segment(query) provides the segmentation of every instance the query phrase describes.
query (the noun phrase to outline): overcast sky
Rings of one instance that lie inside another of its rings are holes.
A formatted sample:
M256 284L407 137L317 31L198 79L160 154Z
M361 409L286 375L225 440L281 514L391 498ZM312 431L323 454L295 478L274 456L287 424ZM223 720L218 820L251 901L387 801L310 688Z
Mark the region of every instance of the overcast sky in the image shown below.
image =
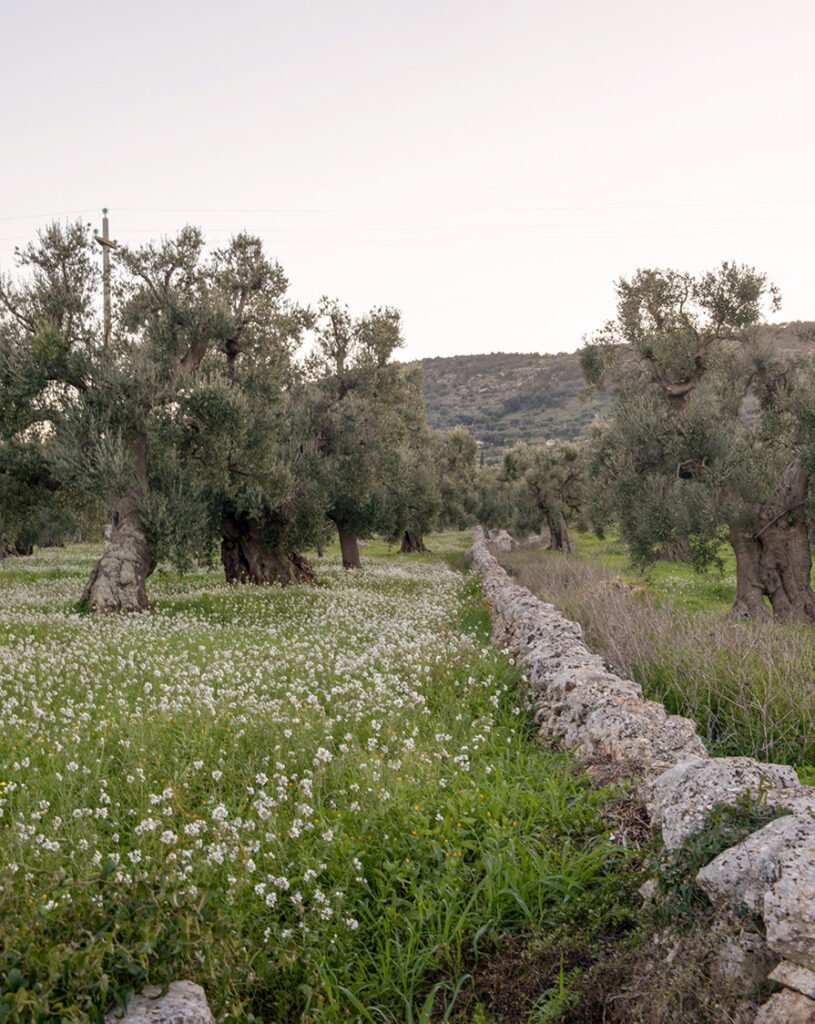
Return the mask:
M357 312L384 303L403 310L408 357L479 352L572 350L614 311L613 281L644 265L698 271L730 258L763 268L783 291L782 320L814 319L815 5L811 0L349 0L170 0L123 3L5 0L1 52L0 269L9 270L14 248L50 219L76 215L99 224L99 208L110 206L112 235L130 245L196 223L214 245L241 228L260 234L288 273L294 297L313 304L322 294L341 297Z

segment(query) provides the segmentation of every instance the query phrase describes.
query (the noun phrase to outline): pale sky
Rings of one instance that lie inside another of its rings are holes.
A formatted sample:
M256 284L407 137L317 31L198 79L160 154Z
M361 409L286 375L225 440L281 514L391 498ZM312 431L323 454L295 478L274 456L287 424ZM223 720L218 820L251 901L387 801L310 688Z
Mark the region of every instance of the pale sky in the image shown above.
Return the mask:
M241 228L260 235L288 273L293 298L314 304L323 293L342 298L356 313L384 303L403 310L407 358L495 351L569 351L613 313L613 281L645 265L700 271L729 258L762 268L783 291L782 320L815 319L815 130L815 4L808 0L410 0L234 0L227 2L2 0L0 214L0 270L10 270L12 251L52 218L78 215L99 225L101 206L110 206L112 235L131 245L196 223L216 245Z

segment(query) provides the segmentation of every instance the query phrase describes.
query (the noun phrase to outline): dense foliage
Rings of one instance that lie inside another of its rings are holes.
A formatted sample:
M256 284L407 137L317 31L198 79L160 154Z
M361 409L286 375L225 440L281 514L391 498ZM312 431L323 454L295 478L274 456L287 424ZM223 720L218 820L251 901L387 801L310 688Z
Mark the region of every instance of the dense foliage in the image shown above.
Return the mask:
M700 568L716 560L721 542L727 537L737 557L737 589L733 614L754 619L774 614L781 621L815 621L815 594L811 591L808 523L810 516L809 480L815 454L812 424L815 370L811 356L792 360L768 345L757 327L767 308L778 309L779 296L763 275L751 268L725 263L714 271L695 276L668 270L643 270L617 283L617 316L580 351L587 381L614 389L618 406L606 427L596 432L593 476L606 501L608 518L616 521L635 558L643 564L657 557L666 544L685 540Z
M376 532L406 540L405 550L422 550L422 534L445 521L460 523L469 497L451 493L456 486L467 487L475 468L475 446L433 433L426 422L418 370L392 361L402 342L399 311L383 306L356 318L337 300L322 300L316 313L288 300L286 275L255 237L242 234L210 253L199 230L185 227L176 238L115 252L114 324L109 342L103 339L97 306L98 276L89 230L80 224L49 228L18 254L18 274L0 281L0 540L6 550L27 550L49 523L110 523L105 550L82 595L82 604L95 611L142 610L148 606L146 581L161 558L183 565L209 557L217 543L228 581L285 584L314 578L302 550L325 544L330 523L338 530L348 566L360 565L357 538Z
M577 521L583 513L588 485L586 453L580 445L565 443L550 443L544 446L528 446L522 443L516 445L505 454L500 478L508 489L507 501L512 512L512 524L518 532L535 534L544 530L548 532L547 546L552 550L571 551L568 525Z

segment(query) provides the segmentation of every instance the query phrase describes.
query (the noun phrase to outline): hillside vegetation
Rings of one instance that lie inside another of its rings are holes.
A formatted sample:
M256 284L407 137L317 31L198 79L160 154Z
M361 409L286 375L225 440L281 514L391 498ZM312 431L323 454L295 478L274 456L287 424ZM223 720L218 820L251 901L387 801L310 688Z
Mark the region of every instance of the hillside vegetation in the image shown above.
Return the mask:
M434 428L444 429L460 425L467 427L485 446L488 453L519 440L538 444L549 438L576 438L589 425L596 414L610 402L608 397L593 398L583 395L584 386L576 352L545 355L530 353L490 353L492 354L425 359L420 362L424 373L424 395L429 421Z
M611 406L612 397L605 393L586 395L577 352L552 354L498 352L481 355L428 358L420 361L424 376L423 391L430 425L439 430L464 425L484 446L486 462L496 460L502 448L518 441L539 443L552 438L570 440L577 438L597 415ZM783 351L800 352L811 346L815 323L795 322L768 326L761 329L766 338Z

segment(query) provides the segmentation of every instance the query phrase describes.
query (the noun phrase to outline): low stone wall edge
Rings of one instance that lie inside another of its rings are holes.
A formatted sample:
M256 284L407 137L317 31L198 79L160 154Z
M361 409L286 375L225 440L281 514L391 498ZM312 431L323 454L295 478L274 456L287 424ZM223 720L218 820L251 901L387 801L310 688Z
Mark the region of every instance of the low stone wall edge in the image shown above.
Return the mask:
M711 758L690 719L669 715L659 703L645 699L637 682L619 677L584 644L581 626L563 617L556 608L513 581L493 555L484 531L477 527L467 561L480 578L490 608L495 642L514 657L527 677L528 703L543 738L573 752L588 767L612 766L620 772L641 777L640 796L667 849L679 848L686 837L703 828L709 811L717 803L734 803L746 793L765 798L769 805L791 810L716 858L699 872L698 881L722 917L749 911L763 919L767 946L778 965L769 977L786 987L759 1010L755 1024L781 1024L791 1002L815 1015L815 788L803 786L790 766L762 763L746 757Z

